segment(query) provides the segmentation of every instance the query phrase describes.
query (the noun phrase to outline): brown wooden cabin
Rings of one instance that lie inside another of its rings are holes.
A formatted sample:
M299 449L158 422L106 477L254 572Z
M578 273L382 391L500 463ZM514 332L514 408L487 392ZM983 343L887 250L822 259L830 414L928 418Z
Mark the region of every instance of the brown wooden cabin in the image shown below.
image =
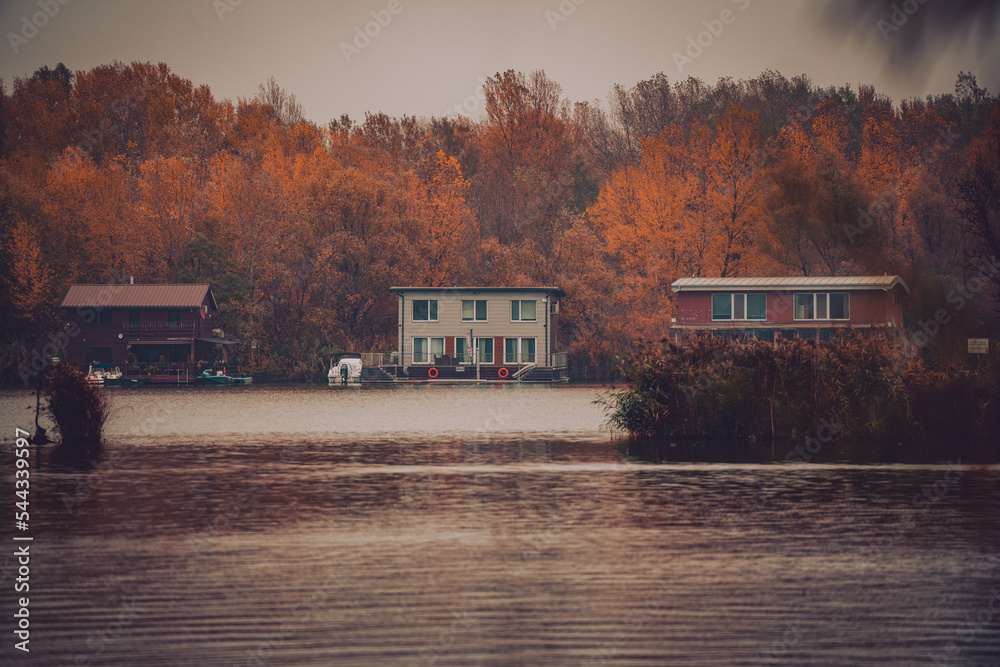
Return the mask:
M224 333L218 329L218 306L209 284L81 284L71 286L61 305L66 314L68 342L65 361L83 367L95 362L112 364L125 369L129 353L134 354L137 364L148 364L163 361L173 365L227 359L238 340L224 337Z

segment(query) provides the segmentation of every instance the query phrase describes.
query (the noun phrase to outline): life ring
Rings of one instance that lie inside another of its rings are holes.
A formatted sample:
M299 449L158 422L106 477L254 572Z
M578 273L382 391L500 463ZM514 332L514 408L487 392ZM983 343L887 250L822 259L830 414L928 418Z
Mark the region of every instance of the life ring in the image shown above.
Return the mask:
M428 377L433 379L438 377L438 371L436 368L432 367L428 369Z
M498 375L501 379L505 379L507 378L509 374L508 370L504 367L501 367L498 371Z

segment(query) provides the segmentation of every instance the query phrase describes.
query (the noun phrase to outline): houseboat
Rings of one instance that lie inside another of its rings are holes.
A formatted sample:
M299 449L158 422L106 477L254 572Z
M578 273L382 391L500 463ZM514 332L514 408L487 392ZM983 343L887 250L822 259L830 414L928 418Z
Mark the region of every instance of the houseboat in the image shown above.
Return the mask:
M391 353L363 355L362 382L480 383L485 382L564 382L568 380L566 353L558 350L558 326L559 298L565 295L561 288L550 286L514 287L431 287L404 286L390 288L398 297L398 327L397 350Z
M677 296L676 316L671 325L671 334L677 342L692 332L708 332L714 335L733 337L751 337L771 341L777 336L831 340L837 330L846 328L865 329L876 327L894 328L903 326L903 300L910 292L901 277L892 276L783 277L748 277L738 278L698 277L678 279L670 285Z

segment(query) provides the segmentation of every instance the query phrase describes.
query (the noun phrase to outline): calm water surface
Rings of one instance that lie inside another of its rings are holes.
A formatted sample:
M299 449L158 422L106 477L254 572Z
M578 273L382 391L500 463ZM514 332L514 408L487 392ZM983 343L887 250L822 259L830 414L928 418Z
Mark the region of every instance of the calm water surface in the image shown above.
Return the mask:
M900 465L662 464L631 460L601 426L605 417L594 401L604 390L583 386L383 387L261 387L109 389L113 407L107 445L97 469L71 470L33 459L31 510L31 654L13 651L14 549L3 549L3 636L0 663L50 665L901 665L1000 665L1000 470L997 466ZM13 514L13 429L33 423L33 394L0 391L5 496ZM2 536L11 546L12 521L7 521Z

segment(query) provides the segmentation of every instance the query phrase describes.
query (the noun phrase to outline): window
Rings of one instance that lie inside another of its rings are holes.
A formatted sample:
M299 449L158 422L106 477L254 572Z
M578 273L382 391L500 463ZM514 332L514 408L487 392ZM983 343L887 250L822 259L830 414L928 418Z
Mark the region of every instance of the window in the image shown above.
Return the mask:
M511 321L536 321L536 302L533 300L511 300Z
M850 319L849 297L849 293L832 293L828 296L830 301L829 316L832 319Z
M521 361L524 363L535 363L535 338L520 338L521 346Z
M477 338L477 344L479 352L479 363L493 364L494 342L493 338Z
M508 364L531 363L535 362L535 338L505 338L505 356L504 363Z
M412 303L412 321L438 321L438 304L437 300L414 300Z
M774 338L774 331L771 329L749 329L745 332L748 338L755 338L758 340L769 342L773 342Z
M766 320L766 294L712 294L712 320Z
M444 355L444 338L421 338L413 338L413 363L436 363L437 358Z
M469 363L471 360L467 350L467 341L465 337L455 337L455 356L459 363Z
M849 319L849 293L817 293L813 294L793 294L794 319L801 320Z
M767 320L767 311L766 294L760 293L755 294L746 294L747 304L747 320Z
M170 309L167 311L168 315L168 323L172 326L178 326L180 323L180 309Z
M130 324L136 324L140 323L141 319L141 311L137 309L129 309L129 320Z
M712 294L712 320L732 320L732 294Z
M462 300L462 321L487 321L487 302L484 300Z
M112 310L105 308L100 310L99 317L99 324L103 326L107 326L112 324Z
M413 351L412 355L414 364L421 363L427 363L428 359L428 338L413 338Z
M809 319L808 320L814 319L814 294L793 294L793 303L794 319L799 320Z
M519 339L515 338L505 338L505 353L504 364L514 364L518 363L518 347Z

